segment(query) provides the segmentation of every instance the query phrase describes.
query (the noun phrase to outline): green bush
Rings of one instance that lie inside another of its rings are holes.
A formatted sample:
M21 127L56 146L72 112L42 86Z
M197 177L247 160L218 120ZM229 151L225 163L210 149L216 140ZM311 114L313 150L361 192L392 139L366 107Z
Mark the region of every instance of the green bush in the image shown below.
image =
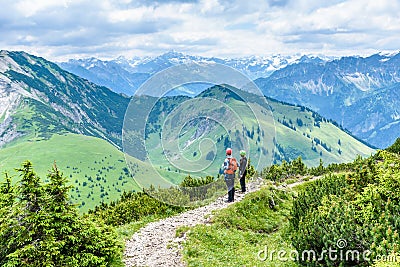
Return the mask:
M339 264L344 264L348 266L358 265L365 261L362 256L353 256L346 258L340 259L339 254L345 255L350 252L356 250L362 254L369 247L365 237L364 229L361 225L357 223L355 213L355 207L347 204L347 201L340 197L331 195L323 197L319 207L308 212L306 216L300 219L297 230L292 235L292 245L300 252L311 250L315 252L316 257L315 259L302 255L299 259L300 263L306 264L308 261L312 261L312 266L339 266ZM327 253L323 253L323 251L337 250L336 254L332 254L338 258L333 258Z
M103 203L94 209L89 211L89 214L93 219L103 221L108 225L117 226L126 224L138 221L148 216L164 217L176 214L185 210L185 208L167 204L155 198L151 195L145 192L130 192L128 193L124 192L118 201L114 201L109 204Z
M215 181L213 176L207 176L204 178L194 178L189 175L184 178L184 179L180 184L181 187L198 187L209 184Z
M321 204L322 199L326 196L333 194L339 196L345 193L345 189L347 185L344 175L328 175L321 179L316 180L305 185L301 189L298 193L297 197L294 201L290 219L290 224L294 231L297 231L299 228L299 223L303 217L304 217L310 212L318 208Z
M50 183L42 184L40 179L32 169L32 164L28 161L23 163L22 168L17 170L21 173L21 179L18 185L12 186L11 179L6 176L6 181L0 187L0 266L105 266L120 258L121 245L117 241L116 235L113 229L100 223L93 222L89 218L80 216L75 206L70 204L68 194L70 187L66 186L67 180L62 175L55 165L48 176Z
M349 165L354 170L350 173L339 175L329 175L321 179L308 184L300 189L298 197L294 202L290 220L290 228L292 244L298 251L308 250L312 249L321 255L322 251L330 248L337 249L337 242L345 239L346 246L342 248L344 256L349 251L358 251L361 256L363 252L371 252L366 258L360 257L355 260L351 258L333 259L326 256L319 261L300 261L303 265L312 266L368 266L373 263L374 259L391 255L398 253L400 248L400 156L386 151L380 151L375 155L367 159L359 158ZM374 266L391 266L381 262L377 262Z
M400 138L397 138L394 144L387 148L385 149L389 152L400 154Z

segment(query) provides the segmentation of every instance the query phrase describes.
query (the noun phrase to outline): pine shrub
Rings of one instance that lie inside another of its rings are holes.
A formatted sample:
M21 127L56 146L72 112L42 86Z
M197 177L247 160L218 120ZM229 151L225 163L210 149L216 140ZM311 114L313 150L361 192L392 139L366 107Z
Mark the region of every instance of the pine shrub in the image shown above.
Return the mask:
M37 174L33 171L31 162L26 161L18 171L21 177L20 182L13 186L10 178L6 175L6 180L0 187L0 266L104 266L120 258L121 244L118 243L116 234L113 229L100 222L94 222L86 216L80 216L75 205L70 204L68 192L72 188L67 185L67 180L60 172L55 164L48 175L49 183L43 184Z

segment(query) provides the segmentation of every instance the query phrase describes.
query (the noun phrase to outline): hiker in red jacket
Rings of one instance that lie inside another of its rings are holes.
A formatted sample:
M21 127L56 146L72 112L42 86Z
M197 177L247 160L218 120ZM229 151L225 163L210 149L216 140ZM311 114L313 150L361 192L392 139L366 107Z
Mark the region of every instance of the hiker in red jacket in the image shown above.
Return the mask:
M228 198L227 202L233 202L234 200L234 185L235 173L238 167L239 167L238 164L237 160L233 157L232 156L232 150L233 149L230 148L226 149L226 158L222 166L224 171L224 177L228 190Z

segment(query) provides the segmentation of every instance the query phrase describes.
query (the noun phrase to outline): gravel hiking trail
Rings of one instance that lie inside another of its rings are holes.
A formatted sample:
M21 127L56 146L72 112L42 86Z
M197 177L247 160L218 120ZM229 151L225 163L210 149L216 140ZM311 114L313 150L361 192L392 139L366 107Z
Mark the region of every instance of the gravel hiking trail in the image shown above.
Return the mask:
M185 234L181 237L176 237L176 230L182 226L194 226L198 224L206 224L210 222L213 211L225 208L233 203L225 203L226 195L218 198L213 202L205 206L199 207L171 217L157 221L148 224L133 235L126 243L124 254L124 262L126 267L137 267L146 266L150 267L161 266L186 266L182 259L180 251L185 238ZM246 193L235 193L235 203L241 201L245 195L258 190L265 180L258 178L248 182L248 189ZM281 186L291 188L303 182L297 182L292 184ZM314 177L312 180L319 177Z

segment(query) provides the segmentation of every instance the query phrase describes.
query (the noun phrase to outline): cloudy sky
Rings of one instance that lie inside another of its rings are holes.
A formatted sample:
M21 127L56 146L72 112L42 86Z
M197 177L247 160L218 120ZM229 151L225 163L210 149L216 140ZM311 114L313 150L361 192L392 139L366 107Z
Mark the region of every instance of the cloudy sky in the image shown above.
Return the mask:
M237 57L253 55L292 54L359 55L367 55L378 52L394 52L400 50L400 0L394 0L242 0L169 0L159 1L135 0L0 0L0 49L13 50L21 50L56 61L72 58L94 57L109 59L121 56L129 57L139 56L158 55L171 50L196 55L224 57Z

